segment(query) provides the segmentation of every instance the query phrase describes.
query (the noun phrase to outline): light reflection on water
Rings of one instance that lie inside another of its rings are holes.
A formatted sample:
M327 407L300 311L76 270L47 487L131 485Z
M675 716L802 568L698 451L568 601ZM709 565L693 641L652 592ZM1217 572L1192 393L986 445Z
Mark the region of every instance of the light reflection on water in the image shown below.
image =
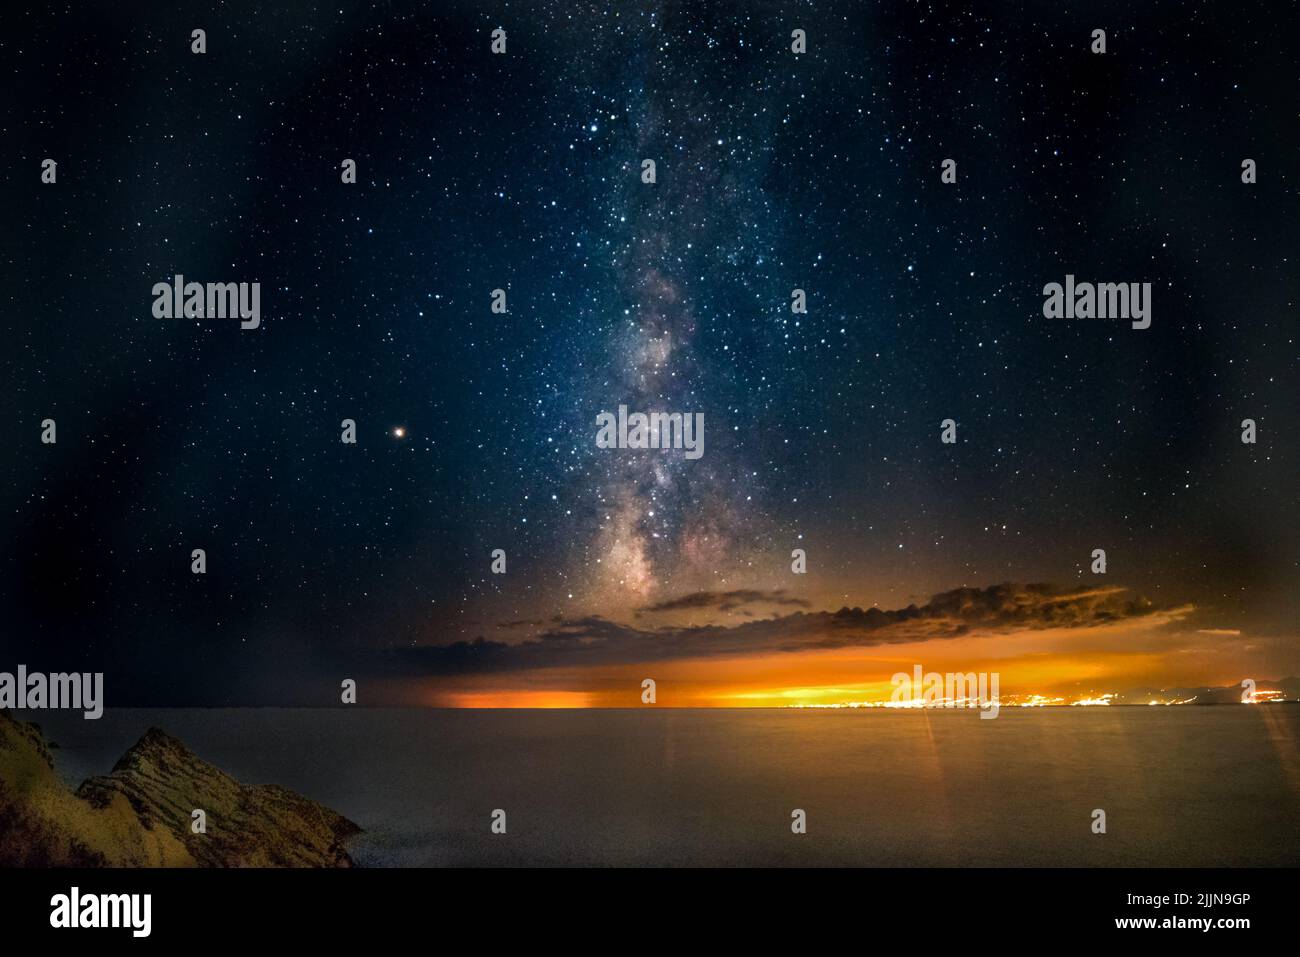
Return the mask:
M243 782L282 784L335 808L367 829L351 846L360 863L380 865L509 864L785 865L1295 865L1300 862L1300 772L1297 765L1300 706L1003 710L997 720L980 720L978 711L609 710L471 711L332 709L113 710L94 723L62 713L17 714L41 724L61 748L54 752L60 773L73 787L86 776L105 773L147 727L155 724ZM792 835L789 816L795 807L807 810L808 834ZM493 808L507 810L508 835L488 832ZM1098 836L1089 829L1095 807L1106 810L1108 831Z

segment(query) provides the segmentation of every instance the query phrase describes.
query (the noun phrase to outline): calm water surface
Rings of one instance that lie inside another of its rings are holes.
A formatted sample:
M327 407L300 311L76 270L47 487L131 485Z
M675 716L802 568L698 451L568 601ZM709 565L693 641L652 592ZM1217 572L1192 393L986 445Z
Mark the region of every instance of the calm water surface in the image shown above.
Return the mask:
M70 784L106 771L149 725L157 725L242 781L285 785L342 812L367 830L350 847L360 863L373 866L555 864L684 865L1118 865L1227 866L1300 865L1300 706L1004 709L996 720L980 720L977 712L716 710L468 711L332 709L112 710L97 722L51 712L19 714L42 725L61 749L55 752L60 772ZM792 835L789 816L796 807L808 812L808 834ZM490 834L490 813L506 809L508 834ZM1096 807L1107 812L1107 834L1095 836L1089 827Z

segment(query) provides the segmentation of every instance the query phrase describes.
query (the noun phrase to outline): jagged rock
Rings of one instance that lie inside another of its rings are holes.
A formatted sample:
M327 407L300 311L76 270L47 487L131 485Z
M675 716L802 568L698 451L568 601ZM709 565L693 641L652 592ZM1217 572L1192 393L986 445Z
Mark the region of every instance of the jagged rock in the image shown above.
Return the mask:
M176 739L153 727L118 761L110 774L85 781L74 795L58 780L48 748L37 725L19 722L0 710L0 866L352 866L342 842L361 828L337 813L288 789L272 785L247 786L196 756ZM207 833L191 833L191 813L195 808L206 811Z
M360 829L339 814L289 790L273 785L248 786L195 756L179 741L156 728L152 728L119 760L109 775L86 780L76 794L98 808L120 795L128 801L146 827L161 827L181 837L193 859L203 866L350 866L352 862L341 843ZM193 834L191 828L193 809L203 809L207 820L207 833Z

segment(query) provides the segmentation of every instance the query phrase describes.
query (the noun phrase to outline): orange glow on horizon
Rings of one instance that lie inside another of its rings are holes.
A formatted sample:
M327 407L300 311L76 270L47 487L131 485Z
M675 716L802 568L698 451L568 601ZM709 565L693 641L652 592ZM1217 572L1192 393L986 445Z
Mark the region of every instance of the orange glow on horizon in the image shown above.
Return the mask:
M1000 699L1038 705L1099 703L1106 694L1138 687L1227 686L1249 671L1246 661L1207 643L1205 638L1163 634L1143 622L1121 626L1029 631L1010 635L973 635L960 638L793 653L770 652L740 657L707 657L628 664L541 668L528 671L442 677L408 685L408 697L421 706L464 708L643 708L641 682L648 677L656 682L656 706L672 708L768 708L848 706L890 702L894 689L891 677L921 664L925 672L998 673Z
M540 691L504 689L495 691L454 693L448 694L445 701L438 703L442 707L476 709L566 709L599 707L593 703L595 696L587 692L571 691Z

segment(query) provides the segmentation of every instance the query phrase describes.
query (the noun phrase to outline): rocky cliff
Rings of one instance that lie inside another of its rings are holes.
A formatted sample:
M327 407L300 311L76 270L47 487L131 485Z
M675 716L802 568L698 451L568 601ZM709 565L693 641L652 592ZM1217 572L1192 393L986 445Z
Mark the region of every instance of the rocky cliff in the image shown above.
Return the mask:
M0 866L231 866L328 867L353 865L342 843L361 829L338 813L282 787L271 785L246 785L194 755L179 741L153 727L117 762L110 774L85 781L74 794L58 779L49 750L36 725L20 722L0 710ZM206 812L206 834L191 833L192 813L196 808Z

